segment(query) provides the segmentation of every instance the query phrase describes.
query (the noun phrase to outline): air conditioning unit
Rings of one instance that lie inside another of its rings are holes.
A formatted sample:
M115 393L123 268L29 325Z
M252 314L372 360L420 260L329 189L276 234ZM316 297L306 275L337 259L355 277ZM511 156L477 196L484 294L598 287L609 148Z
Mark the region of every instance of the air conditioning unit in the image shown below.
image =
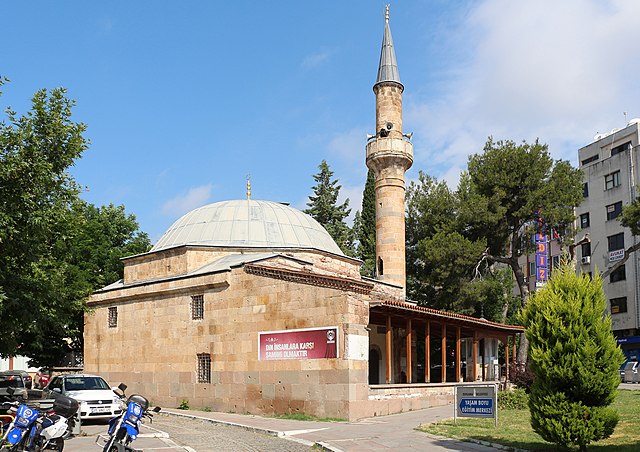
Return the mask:
M591 256L583 256L581 260L582 264L590 264L590 260Z

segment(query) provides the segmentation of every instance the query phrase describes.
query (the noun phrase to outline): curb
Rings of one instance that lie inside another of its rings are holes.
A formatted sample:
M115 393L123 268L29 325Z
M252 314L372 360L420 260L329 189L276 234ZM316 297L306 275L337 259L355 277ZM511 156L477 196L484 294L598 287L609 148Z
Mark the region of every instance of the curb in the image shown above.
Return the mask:
M298 443L311 447L315 447L318 450L332 452L345 452L340 449L334 447L322 442L314 442L290 436L285 432L259 427L250 426L228 421L223 421L211 418L189 414L170 411L160 411L159 415L173 416L208 422L214 424L226 425L240 428L257 433L262 433L281 438Z

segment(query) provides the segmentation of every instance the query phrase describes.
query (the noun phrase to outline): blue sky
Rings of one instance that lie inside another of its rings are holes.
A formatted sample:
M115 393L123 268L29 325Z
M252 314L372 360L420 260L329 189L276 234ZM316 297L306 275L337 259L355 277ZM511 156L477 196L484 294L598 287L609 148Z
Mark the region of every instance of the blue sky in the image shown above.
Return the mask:
M122 204L137 217L141 227L155 242L174 221L191 209L215 201L245 198L247 174L251 176L252 198L285 202L304 210L319 162L326 159L355 210L359 209L366 172L364 157L365 134L373 132L376 113L373 92L383 30L385 1L353 0L346 2L283 1L279 2L157 1L64 2L4 0L0 20L4 41L0 51L0 73L11 80L0 99L0 106L26 112L31 95L39 88L65 87L77 103L73 119L86 123L91 146L71 171L86 190L82 197L97 205ZM577 149L591 142L595 135L625 125L625 121L640 116L640 26L640 2L629 0L544 0L404 1L391 2L391 26L401 78L405 86L403 131L414 132L415 161L406 178L416 180L419 169L455 186L469 154L480 152L487 137L547 142L554 157L576 162Z

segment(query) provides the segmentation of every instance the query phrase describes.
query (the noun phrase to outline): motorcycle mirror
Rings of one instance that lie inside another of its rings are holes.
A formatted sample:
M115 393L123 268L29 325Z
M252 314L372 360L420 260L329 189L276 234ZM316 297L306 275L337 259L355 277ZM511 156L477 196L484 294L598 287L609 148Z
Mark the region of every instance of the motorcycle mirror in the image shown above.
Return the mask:
M153 412L157 413L161 411L161 408L158 406L157 406L155 407L154 407L152 411L155 411Z
M126 391L127 386L126 384L122 383L121 382L118 386L118 390L119 389L124 393L125 389Z
M13 395L15 391L16 390L12 387L8 387L7 390L7 392L9 396L13 396Z

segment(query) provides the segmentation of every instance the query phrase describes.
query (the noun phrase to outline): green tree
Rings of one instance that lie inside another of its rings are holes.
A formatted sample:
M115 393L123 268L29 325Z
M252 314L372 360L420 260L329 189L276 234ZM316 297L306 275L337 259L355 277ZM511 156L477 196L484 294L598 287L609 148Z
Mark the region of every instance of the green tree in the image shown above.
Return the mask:
M353 232L344 221L351 211L348 207L350 199L346 199L344 203L338 205L337 201L341 187L336 180L332 180L333 173L324 159L319 166L320 172L313 176L317 184L312 187L314 195L309 197L308 208L304 212L310 215L324 227L346 255L354 255L353 246L354 239Z
M356 250L356 256L363 261L361 272L363 276L373 277L375 270L376 244L376 221L375 198L375 174L369 169L363 193L362 205L361 212L356 212L354 220L354 229L358 244Z
M83 303L67 284L65 267L56 257L56 246L69 240L68 231L73 229L76 218L70 207L77 198L79 190L74 180L67 171L87 148L88 142L83 136L85 125L71 121L72 101L66 97L66 91L60 88L50 91L40 90L33 96L31 111L21 117L10 108L5 109L8 118L0 123L0 291L3 295L0 305L0 330L4 333L0 345L0 355L7 356L26 349L28 344L44 344L57 339L51 337L52 330L62 331L73 323L74 314Z
M565 161L554 161L550 155L547 146L538 142L517 144L511 140L495 142L489 137L483 153L470 156L468 164L468 173L463 175L459 189L461 216L467 238L474 241L485 240L487 247L481 258L489 262L505 264L511 268L520 294L521 306L525 307L530 294L523 269L517 260L521 255L531 252L532 235L540 230L540 215L547 228L565 231L574 221L574 209L582 201L582 173ZM522 340L518 350L518 362L526 362L527 355L526 340Z
M611 317L605 314L606 299L602 286L602 279L596 275L593 280L584 274L578 277L572 265L566 263L554 273L547 285L534 294L520 316L525 329L529 344L530 365L535 377L531 390L529 403L532 428L546 440L564 447L575 444L585 451L589 443L610 437L618 421L618 414L609 407L616 395L616 389L620 382L618 370L624 358L611 332Z
M460 200L458 192L451 191L447 184L420 172L417 181L410 184L407 191L406 247L407 251L407 290L410 298L425 306L471 315L480 316L498 321L504 321L500 315L505 297L510 291L512 286L510 278L505 278L491 268L486 262L478 266L478 257L486 248L485 239L473 240L465 236L465 227L460 221Z

